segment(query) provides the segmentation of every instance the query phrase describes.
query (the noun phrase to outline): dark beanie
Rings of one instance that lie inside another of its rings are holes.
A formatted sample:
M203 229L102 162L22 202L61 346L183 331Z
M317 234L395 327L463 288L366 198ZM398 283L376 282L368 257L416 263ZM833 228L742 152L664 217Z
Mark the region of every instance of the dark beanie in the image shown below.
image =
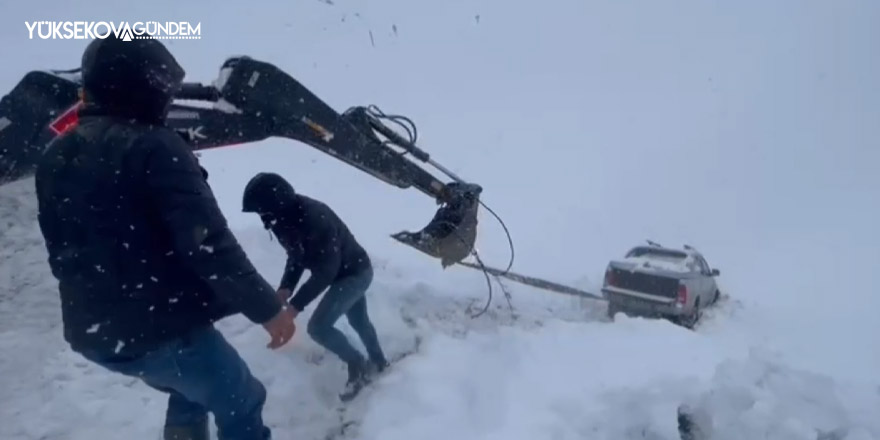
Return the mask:
M117 38L112 34L104 39L97 39L90 43L84 52L82 59L83 88L86 95L87 103L93 104L109 113L154 122L164 119L167 108L182 83L185 73L174 57L159 40L151 38L136 38L126 41Z

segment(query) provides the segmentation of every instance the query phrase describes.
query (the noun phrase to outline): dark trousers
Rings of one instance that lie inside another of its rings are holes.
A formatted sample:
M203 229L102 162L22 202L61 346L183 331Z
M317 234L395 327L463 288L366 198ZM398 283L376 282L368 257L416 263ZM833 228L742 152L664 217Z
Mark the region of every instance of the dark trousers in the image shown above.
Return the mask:
M364 362L364 356L353 346L342 332L335 327L335 323L344 315L361 340L365 347L370 360L377 363L384 363L385 357L379 343L376 331L368 315L367 304L365 293L371 284L373 277L373 271L371 267L359 273L337 280L328 289L314 311L308 325L307 332L317 343L336 355L343 361L350 364Z
M266 390L262 383L253 376L245 362L236 351L214 327L207 327L166 344L156 350L136 359L124 359L102 358L84 353L86 358L111 371L143 380L146 384L169 395L166 417L166 428L179 428L205 426L208 412L213 413L220 440L266 440L271 438L270 429L263 424L262 411L266 398Z

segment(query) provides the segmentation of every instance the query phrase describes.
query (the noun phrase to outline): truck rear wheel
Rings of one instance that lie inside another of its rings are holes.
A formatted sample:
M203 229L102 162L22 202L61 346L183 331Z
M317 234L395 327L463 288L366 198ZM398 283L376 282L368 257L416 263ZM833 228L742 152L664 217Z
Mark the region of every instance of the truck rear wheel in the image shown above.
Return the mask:
M677 320L679 324L689 329L693 329L699 322L702 316L702 308L700 302L700 298L697 298L694 305L693 309L690 314L681 316Z
M616 306L610 301L608 301L606 314L607 318L612 321L614 320L614 316L619 310L620 309Z

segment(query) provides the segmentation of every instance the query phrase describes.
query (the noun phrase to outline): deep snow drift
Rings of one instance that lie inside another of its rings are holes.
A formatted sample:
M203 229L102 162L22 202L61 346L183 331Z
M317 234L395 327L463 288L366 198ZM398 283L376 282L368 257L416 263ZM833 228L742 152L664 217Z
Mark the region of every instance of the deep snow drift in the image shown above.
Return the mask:
M879 391L835 377L801 371L768 353L755 328L749 328L750 312L735 300L712 312L698 332L690 332L666 322L620 318L613 323L602 322L602 302L562 297L512 286L514 310L497 298L489 313L475 320L467 316L468 307L480 304L483 285L477 274L449 274L448 281L418 282L418 276L378 257L377 281L371 291L370 309L390 356L406 355L391 372L343 411L336 397L344 378L344 368L300 332L291 346L274 353L265 349L263 331L237 316L220 325L267 386L270 394L266 416L279 438L446 439L451 435L462 439L677 439L676 413L681 403L693 408L705 430L716 430L718 439L766 438L783 439L812 439L822 432L843 433L834 438L856 440L880 438ZM135 381L101 371L69 351L61 342L56 298L36 224L31 179L0 187L0 218L8 219L2 238L3 297L0 306L0 352L6 353L0 366L4 404L0 410L0 437L11 439L84 439L125 437L157 438L166 399ZM259 226L236 231L250 256L270 280L279 277L283 254Z
M304 193L329 201L375 257L377 272L369 306L390 355L416 350L372 391L340 414L335 396L345 377L342 367L300 332L292 345L276 353L265 350L265 333L238 317L223 322L222 328L270 390L266 416L280 438L443 439L675 439L677 407L685 402L715 439L880 439L880 351L877 347L880 268L880 211L876 206L880 157L880 91L873 82L879 77L880 5L870 0L770 2L626 2L560 0L550 3L498 0L426 2L399 0L352 1L176 2L170 0L130 3L96 0L87 3L18 3L3 7L0 40L7 49L0 84L7 91L30 69L76 67L86 41L27 41L23 20L201 20L204 40L169 42L193 81L210 82L225 57L244 53L279 64L338 109L366 103L411 116L418 125L422 146L455 172L486 187L485 201L503 216L513 234L518 258L513 270L594 289L607 262L647 237L668 246L694 244L722 274L719 280L732 298L693 333L664 322L623 318L607 323L603 305L512 285L514 312L497 292L491 313L472 320L465 311L485 301L485 278L470 269L441 270L438 263L392 242L388 234L425 225L436 206L415 191L399 191L304 146L276 140L204 153L202 159L222 207L253 261L273 283L280 278L284 255L253 217L239 214L241 189L259 171L283 172ZM62 342L57 298L36 224L31 180L0 186L0 438L14 440L158 438L165 399L140 384L99 370L70 352ZM501 228L483 215L478 244L488 263L503 265L508 254Z

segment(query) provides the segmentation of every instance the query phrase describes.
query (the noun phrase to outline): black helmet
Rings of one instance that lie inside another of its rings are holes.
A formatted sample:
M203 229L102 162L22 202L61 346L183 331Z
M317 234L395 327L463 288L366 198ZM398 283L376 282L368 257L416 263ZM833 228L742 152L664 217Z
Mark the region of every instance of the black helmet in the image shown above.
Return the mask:
M123 41L111 34L106 38L92 41L82 55L82 75L86 104L113 115L137 119L143 122L156 123L163 121L174 96L181 86L185 73L174 57L159 40L151 38L142 38Z
M242 205L242 211L247 212L263 214L269 214L276 213L280 207L287 204L291 204L295 202L296 193L292 185L279 175L274 173L260 172L248 182L244 191Z

